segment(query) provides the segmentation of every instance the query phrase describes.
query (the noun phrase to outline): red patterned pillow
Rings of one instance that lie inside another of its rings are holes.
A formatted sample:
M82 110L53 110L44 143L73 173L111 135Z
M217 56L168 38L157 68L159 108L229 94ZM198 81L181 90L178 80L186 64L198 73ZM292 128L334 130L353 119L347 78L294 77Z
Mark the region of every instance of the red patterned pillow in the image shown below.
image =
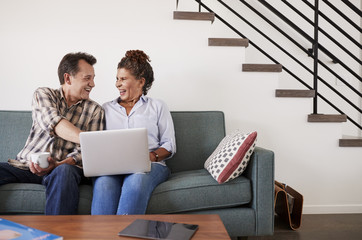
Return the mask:
M209 157L206 161L204 165L205 169L207 169L214 179L218 181L218 183L223 183L235 178L242 174L246 168L255 147L257 139L257 133L256 131L245 134L238 130L226 136L220 143L213 153Z

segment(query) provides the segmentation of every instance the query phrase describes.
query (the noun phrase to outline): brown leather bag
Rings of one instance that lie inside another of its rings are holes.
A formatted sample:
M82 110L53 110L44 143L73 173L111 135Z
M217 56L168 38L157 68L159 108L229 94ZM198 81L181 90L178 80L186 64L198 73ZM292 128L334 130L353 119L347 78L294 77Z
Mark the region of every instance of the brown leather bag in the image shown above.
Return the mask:
M275 194L274 203L275 213L282 219L287 222L292 230L297 230L301 225L302 216L303 202L303 196L292 188L288 186L277 181L275 181Z

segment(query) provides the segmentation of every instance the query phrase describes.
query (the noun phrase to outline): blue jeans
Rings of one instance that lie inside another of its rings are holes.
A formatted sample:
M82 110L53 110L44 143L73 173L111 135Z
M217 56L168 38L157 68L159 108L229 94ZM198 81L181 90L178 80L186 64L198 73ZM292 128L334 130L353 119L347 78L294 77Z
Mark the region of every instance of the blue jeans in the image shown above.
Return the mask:
M92 215L124 215L145 214L147 208L148 202L155 187L161 183L167 180L170 173L169 167L156 163L151 163L151 171L147 173L138 173L126 175L117 175L97 177L93 179L94 189L93 187Z
M47 175L40 177L32 173L28 170L23 170L12 166L6 162L0 162L0 186L9 183L32 183L43 184L46 188L46 202L45 215L68 215L77 214L77 211L79 199L79 185L83 176L83 170L77 167L67 164L63 164L55 168L52 172Z

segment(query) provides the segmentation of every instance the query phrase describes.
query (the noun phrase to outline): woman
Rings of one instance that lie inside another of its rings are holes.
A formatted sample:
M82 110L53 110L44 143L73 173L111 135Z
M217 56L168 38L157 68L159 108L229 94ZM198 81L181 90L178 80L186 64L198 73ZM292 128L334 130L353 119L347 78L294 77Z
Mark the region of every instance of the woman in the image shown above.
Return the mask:
M115 100L108 102L103 105L105 111L106 129L147 128L148 133L149 151L149 157L151 162L151 171L148 173L139 173L124 175L101 176L93 179L94 185L92 207L92 214L96 215L105 214L103 215L115 214L119 215L136 214L145 214L149 199L155 187L168 179L170 172L164 161L172 156L176 150L174 128L170 112L164 102L151 98L145 96L151 87L154 80L153 73L149 58L143 51L137 50L129 50L119 63L117 69L116 86L119 91L120 96Z

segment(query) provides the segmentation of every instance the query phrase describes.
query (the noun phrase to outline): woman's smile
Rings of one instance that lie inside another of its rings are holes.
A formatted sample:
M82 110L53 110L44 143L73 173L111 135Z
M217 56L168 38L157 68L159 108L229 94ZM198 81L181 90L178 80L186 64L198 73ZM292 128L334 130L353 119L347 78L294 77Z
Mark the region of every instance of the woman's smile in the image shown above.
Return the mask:
M144 84L144 80L142 79L138 79L133 75L132 75L130 71L124 68L122 68L117 70L117 77L116 86L119 91L121 99L124 102L134 102L134 101L139 99L142 95L142 89Z

